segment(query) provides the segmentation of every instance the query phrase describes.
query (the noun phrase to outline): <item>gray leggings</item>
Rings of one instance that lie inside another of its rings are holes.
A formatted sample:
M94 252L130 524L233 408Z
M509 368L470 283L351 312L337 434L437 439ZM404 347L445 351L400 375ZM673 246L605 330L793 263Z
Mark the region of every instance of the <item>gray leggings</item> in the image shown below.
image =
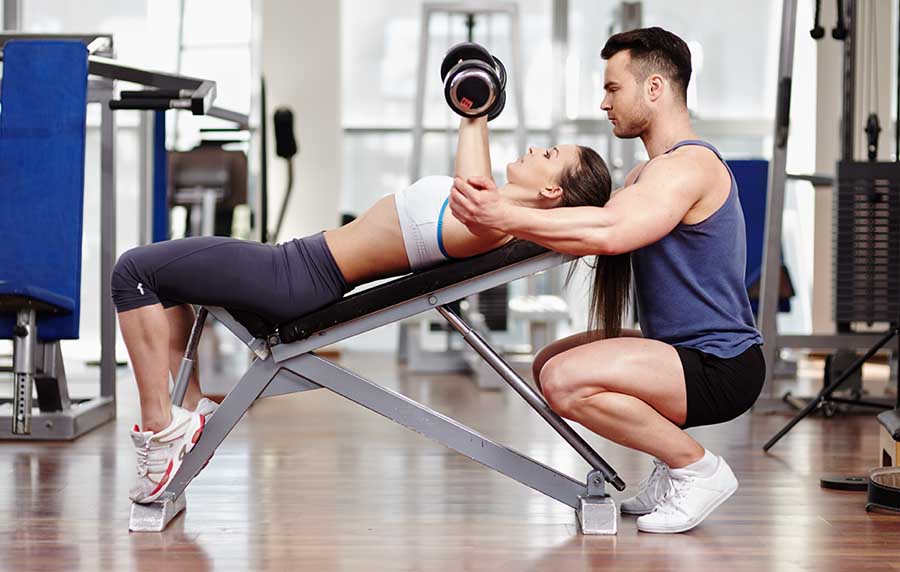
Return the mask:
M185 303L223 307L256 315L276 325L297 318L334 302L342 297L349 289L324 239L324 232L276 245L222 237L195 237L161 242L135 248L124 253L119 259L111 276L112 297L118 313L149 305L160 303L166 308Z

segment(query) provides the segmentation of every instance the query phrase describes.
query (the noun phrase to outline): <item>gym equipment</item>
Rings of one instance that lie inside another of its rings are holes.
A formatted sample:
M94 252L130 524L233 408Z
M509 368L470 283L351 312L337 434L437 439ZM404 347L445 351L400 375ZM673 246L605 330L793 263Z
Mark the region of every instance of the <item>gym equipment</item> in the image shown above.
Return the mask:
M824 37L825 31L820 22L821 22L820 14L821 10L821 4L822 0L815 0L815 8L814 23L813 27L810 31L810 36L816 40L820 39Z
M293 186L293 164L292 159L299 149L294 133L294 121L293 112L287 107L277 108L274 114L274 123L276 146L276 155L286 160L287 172L287 178L286 189L284 193L275 231L270 235L269 242L277 242L282 228L286 211Z
M831 181L821 176L789 176L785 171L789 121L796 12L796 0L783 0L778 90L774 142L766 208L766 219L759 309L757 316L758 326L766 342L763 348L767 369L766 380L761 399L773 398L773 371L781 348L796 348L842 350L864 350L876 344L882 344L882 333L855 333L850 331L843 304L836 308L836 315L840 313L835 334L787 335L778 333L776 317L781 278L781 240L786 178L801 178L819 185L835 183L835 216L840 218L839 225L855 216L836 201L841 197L852 202L860 173L865 173L862 180L873 181L877 172L883 173L882 167L869 162L858 169L852 165L854 156L853 143L857 123L854 118L856 41L853 31L856 24L857 1L839 2L837 37L843 41L843 86L841 140L841 160L837 169L840 174ZM837 272L838 265L844 268L853 263L854 256L846 258L847 248L836 242L835 257L843 250L842 258L836 258L836 281L853 280L852 276ZM899 348L892 343L890 349L895 360ZM887 321L894 321L896 312L888 312ZM884 246L873 244L873 254ZM773 438L764 448L768 449L777 440ZM863 205L869 199L860 196ZM825 403L817 398L813 402ZM874 210L884 209L884 204Z
M426 436L575 509L582 532L589 534L616 534L617 514L613 500L605 493L606 482L621 491L626 485L619 476L571 427L550 409L539 394L511 369L473 329L446 305L464 297L569 262L572 258L524 241L516 241L489 253L399 278L347 297L329 306L286 324L270 324L254 315L220 307L206 310L246 344L257 357L236 387L229 393L207 425L196 447L186 456L179 472L172 477L159 501L146 505L132 505L130 530L159 531L185 506L185 489L256 399L324 388ZM436 309L478 354L544 418L591 466L585 484L495 442L463 425L397 393L377 385L316 355L314 351L327 345L431 309ZM192 335L173 395L176 403L186 387L198 339ZM199 312L194 330L200 332L207 313Z
M505 91L507 75L505 67L499 59L489 53L484 47L472 42L464 42L451 47L448 51L442 63L440 73L444 88L445 100L453 111L464 117L473 118L488 115L489 120L497 117L505 105Z
M900 467L900 407L884 412L878 415L878 420L881 426L881 432L879 462L881 466L887 466Z
M224 150L219 141L203 141L196 147L188 151L168 151L168 167L167 202L169 208L178 205L187 207L189 224L187 236L230 236L234 207L247 202L247 156L242 150Z
M882 509L896 512L900 512L900 468L896 467L884 467L872 470L869 475L868 482L868 498L866 506L867 511Z
M849 0L847 14L840 12L838 24L845 42L844 117L842 128L842 160L838 162L834 193L834 257L835 279L834 312L839 331L850 335L850 323L854 321L874 322L881 321L890 323L889 331L872 343L871 347L833 380L827 371L825 387L790 421L762 447L766 452L800 421L818 409L833 411L834 404L856 405L877 408L891 408L891 404L861 400L861 386L853 387L854 399L835 397L833 393L844 386L845 382L858 374L863 364L896 336L900 336L900 163L876 163L878 120L870 118L867 126L869 163L853 161L853 92L855 81L855 48L856 0ZM778 102L789 105L789 94ZM760 322L767 317L761 306ZM787 116L782 121L786 129Z
M116 331L109 279L116 258L115 109L188 109L247 125L247 116L214 106L215 82L124 66L111 59L115 52L111 35L80 35L0 34L0 60L3 64L2 108L0 112L0 139L4 140L0 154L0 202L10 201L10 207L0 209L0 245L0 293L5 299L1 312L13 312L16 318L0 317L0 337L14 339L13 368L1 367L14 372L18 388L12 404L0 399L0 439L71 440L115 417ZM80 298L81 248L85 112L73 109L78 104L100 103L100 248L99 257L100 357L99 396L88 399L70 399L59 339L78 338ZM168 91L161 93L129 95L115 103L115 79ZM31 379L38 392L38 413L33 412ZM73 91L73 75L77 70L81 87ZM72 233L77 226L78 246ZM44 316L53 309L58 315Z
M32 395L35 384L39 393L40 411L53 414L42 417L35 435L44 435L57 423L75 425L58 340L79 338L86 107L87 103L87 48L79 41L9 41L3 47L4 64L0 100L0 240L0 337L14 340L14 395L11 414L3 410L2 432L11 429L12 436L32 435ZM112 418L107 407L112 401L102 398L86 407L96 408L102 421ZM45 77L53 77L52 89L47 84Z

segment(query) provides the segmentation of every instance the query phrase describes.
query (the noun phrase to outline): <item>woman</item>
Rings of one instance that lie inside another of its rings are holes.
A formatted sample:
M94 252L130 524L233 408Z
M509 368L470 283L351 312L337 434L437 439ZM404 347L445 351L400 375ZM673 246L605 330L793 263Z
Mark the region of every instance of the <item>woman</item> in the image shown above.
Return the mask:
M150 502L157 498L201 434L205 420L216 407L201 394L196 366L181 408L172 405L168 390L169 372L176 376L195 315L190 304L213 305L253 312L274 323L283 323L337 301L357 284L418 270L452 259L473 256L502 246L513 237L486 229L473 234L446 207L453 178L433 175L422 179L398 193L384 197L353 222L338 228L274 246L222 237L199 237L158 243L129 250L119 259L112 276L112 294L138 385L141 407L141 427L135 426L131 434L138 458L138 482L129 495L134 502ZM523 158L506 166L507 182L499 191L511 200L535 208L590 205L603 206L610 196L610 177L604 161L590 148L564 144L550 149L531 148ZM630 260L623 258L597 260L592 297L592 324L602 321L613 336L618 329L630 281ZM454 174L461 177L491 176L486 118L461 120Z

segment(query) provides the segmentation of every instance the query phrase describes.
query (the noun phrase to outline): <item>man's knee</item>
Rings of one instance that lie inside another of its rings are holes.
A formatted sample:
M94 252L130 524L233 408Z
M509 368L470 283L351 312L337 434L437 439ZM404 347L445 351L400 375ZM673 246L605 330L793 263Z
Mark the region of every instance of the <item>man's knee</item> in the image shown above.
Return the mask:
M539 391L543 392L543 386L541 380L542 371L546 363L552 356L551 352L548 352L549 347L544 347L535 357L532 363L532 373L534 381L537 386Z
M551 408L560 415L567 417L573 412L578 397L570 366L562 356L553 356L543 363L539 376L539 386L544 396Z

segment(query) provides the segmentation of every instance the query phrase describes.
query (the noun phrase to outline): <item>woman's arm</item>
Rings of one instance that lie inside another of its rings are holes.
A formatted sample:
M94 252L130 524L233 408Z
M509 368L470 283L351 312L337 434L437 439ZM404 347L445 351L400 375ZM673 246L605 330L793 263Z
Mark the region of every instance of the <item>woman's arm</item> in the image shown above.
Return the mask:
M481 176L492 178L489 148L489 142L487 122L487 116L471 119L463 117L460 122L454 175L463 178L474 176Z

